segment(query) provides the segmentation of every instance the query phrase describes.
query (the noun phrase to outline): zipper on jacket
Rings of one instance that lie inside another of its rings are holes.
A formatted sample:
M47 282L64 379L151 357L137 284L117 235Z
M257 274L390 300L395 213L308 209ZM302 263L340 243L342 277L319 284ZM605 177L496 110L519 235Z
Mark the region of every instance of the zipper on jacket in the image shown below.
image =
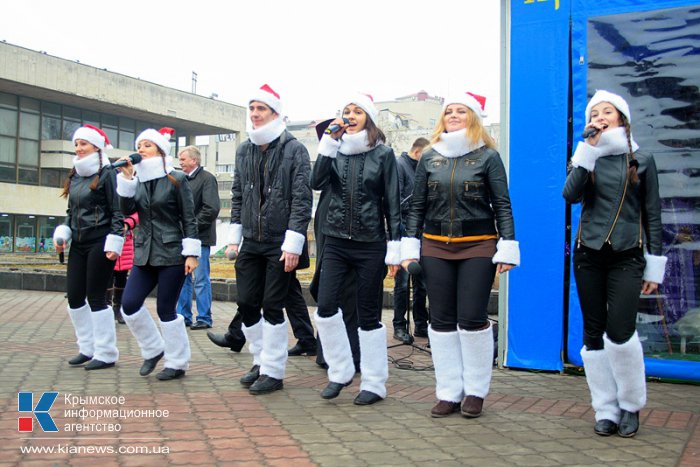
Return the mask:
M357 155L352 157L348 159L352 161L352 165L350 173L351 174L350 195L350 203L348 229L348 239L352 239L352 225L354 213L354 196L355 180L356 176L355 169Z
M639 221L639 248L642 248L642 219L640 214Z
M450 193L450 222L449 233L448 237L451 238L453 237L454 208L454 191L453 187L454 177L456 172L457 162L458 161L454 160L453 165L452 171L450 179L450 187L449 185Z
M615 227L621 211L625 198L628 185L629 171L625 170L623 165L623 170L625 173L625 177L624 188L621 200L612 226L610 230L604 243L608 243L612 245L610 238ZM627 158L623 159L623 164L626 163L626 159Z

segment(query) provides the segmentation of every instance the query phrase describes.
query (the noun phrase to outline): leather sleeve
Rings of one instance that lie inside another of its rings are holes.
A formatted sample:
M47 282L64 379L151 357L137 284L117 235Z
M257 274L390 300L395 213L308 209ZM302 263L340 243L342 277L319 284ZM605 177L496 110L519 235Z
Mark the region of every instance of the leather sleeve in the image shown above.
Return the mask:
M494 151L492 157L489 157L488 170L488 183L490 194L491 203L495 216L497 229L501 238L508 240L515 240L514 223L508 186L508 182L505 168L499 154Z
M411 237L419 238L422 236L427 204L427 191L428 175L426 167L426 162L428 158L424 156L420 160L417 165L413 192L408 213L405 220L406 228L406 236Z
M649 155L647 158L647 166L645 174L644 183L645 187L644 200L642 204L642 215L643 223L647 240L649 253L658 256L662 255L662 233L661 208L658 179L657 170L653 156Z
M562 194L567 202L573 204L580 203L583 199L586 183L588 181L589 173L587 170L581 167L570 167L570 170L568 174Z
M388 151L383 162L383 174L385 186L383 201L384 209L390 240L396 241L401 239L401 212L398 174L396 160L393 150L387 147Z
M291 199L288 229L306 236L307 230L311 217L313 197L310 182L311 171L309 153L301 143L295 144L288 143L285 148L294 151L293 157L294 163L293 173L291 175Z

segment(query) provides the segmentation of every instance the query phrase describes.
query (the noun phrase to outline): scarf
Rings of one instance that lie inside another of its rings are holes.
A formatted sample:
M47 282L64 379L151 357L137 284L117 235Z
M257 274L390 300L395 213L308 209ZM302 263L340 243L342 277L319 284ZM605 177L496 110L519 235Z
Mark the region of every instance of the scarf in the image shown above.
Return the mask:
M442 133L440 136L440 140L431 147L446 158L456 158L469 153L484 146L486 144L481 139L475 144L470 141L466 136L466 132L463 128L449 133Z

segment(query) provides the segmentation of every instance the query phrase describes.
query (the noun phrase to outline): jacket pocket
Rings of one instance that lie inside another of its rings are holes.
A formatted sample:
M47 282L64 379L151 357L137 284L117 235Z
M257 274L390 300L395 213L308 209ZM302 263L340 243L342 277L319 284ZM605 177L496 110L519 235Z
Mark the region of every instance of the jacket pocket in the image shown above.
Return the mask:
M430 180L432 181L428 181L427 185L428 189L428 196L427 194L428 199L433 199L439 197L439 181L435 180Z
M480 199L484 198L485 194L485 188L483 182L469 181L465 181L463 184L463 196L467 198L474 199Z
M172 232L164 232L162 235L162 240L164 244L173 243L179 243L182 241L182 237L180 234Z

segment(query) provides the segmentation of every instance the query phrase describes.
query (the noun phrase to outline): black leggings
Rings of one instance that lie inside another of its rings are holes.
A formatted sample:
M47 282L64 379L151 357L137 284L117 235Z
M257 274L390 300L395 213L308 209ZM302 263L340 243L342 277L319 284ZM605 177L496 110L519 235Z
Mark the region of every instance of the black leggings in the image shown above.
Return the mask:
M581 246L574 253L574 272L583 318L584 332L583 341L588 350L603 350L603 335L605 332L614 343L623 343L630 339L635 332L643 272L646 264L641 247L615 253L607 244L600 251Z
M105 237L89 242L73 242L70 249L67 268L67 295L70 308L75 309L83 307L86 299L92 311L100 311L107 308L106 291L109 286L115 262L107 259L104 250Z
M157 285L157 312L161 322L166 322L175 320L177 316L176 307L180 292L185 279L184 264L170 266L134 266L129 275L122 299L122 309L126 315L131 315L137 312L143 305L146 298Z
M462 260L449 260L426 256L421 259L426 282L430 308L431 327L436 331L443 332L456 331L458 324L461 329L473 331L482 329L488 324L488 305L491 288L495 277L496 267L492 262L491 258L474 258Z

